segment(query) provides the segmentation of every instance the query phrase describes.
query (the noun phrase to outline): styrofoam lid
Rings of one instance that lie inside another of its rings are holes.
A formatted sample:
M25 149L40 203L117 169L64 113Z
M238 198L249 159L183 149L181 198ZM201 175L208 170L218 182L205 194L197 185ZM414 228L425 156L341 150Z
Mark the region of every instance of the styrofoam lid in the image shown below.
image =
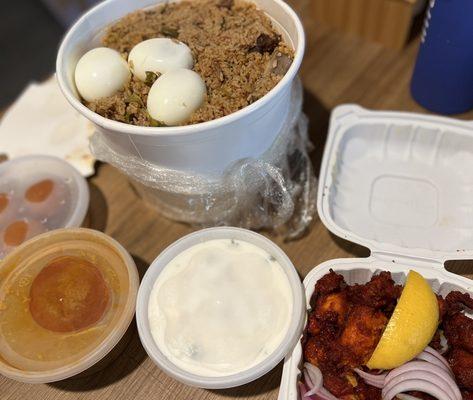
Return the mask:
M342 105L333 111L321 170L318 199L318 209L320 217L329 230L341 237L368 247L375 252L442 261L449 259L462 259L473 256L473 125L465 121L410 113L369 111L354 105Z
M51 230L64 227L77 227L81 225L87 212L89 201L89 193L87 183L83 177L67 162L55 157L38 155L21 157L0 164L0 259L18 245L36 235Z

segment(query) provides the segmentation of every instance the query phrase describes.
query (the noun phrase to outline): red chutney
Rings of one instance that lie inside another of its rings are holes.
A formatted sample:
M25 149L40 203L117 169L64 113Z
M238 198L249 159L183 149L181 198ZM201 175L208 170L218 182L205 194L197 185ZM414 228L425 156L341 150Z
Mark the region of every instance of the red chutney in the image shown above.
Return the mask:
M22 220L18 220L8 225L4 232L3 239L4 243L8 246L17 246L24 242L26 238L28 231L28 227L29 229L28 223Z
M103 317L110 300L110 290L97 266L86 260L71 256L64 256L55 259L42 269L33 282L30 291L30 311L35 321L44 328L56 332L71 332L84 329L97 323Z
M25 194L25 198L27 201L37 203L45 201L51 194L55 186L54 182L50 179L45 179L34 184L30 186L27 190Z
M8 195L5 193L0 193L0 214L8 207L9 201Z

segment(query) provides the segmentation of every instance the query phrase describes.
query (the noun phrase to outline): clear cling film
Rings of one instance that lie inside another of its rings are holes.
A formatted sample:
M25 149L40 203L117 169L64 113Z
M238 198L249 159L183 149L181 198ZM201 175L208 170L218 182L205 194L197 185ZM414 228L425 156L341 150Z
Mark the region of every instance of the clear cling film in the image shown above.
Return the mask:
M129 177L145 201L166 217L198 226L235 226L252 229L265 229L289 239L299 237L310 224L316 211L316 201L317 183L308 154L311 146L308 136L308 120L302 112L303 94L301 82L297 80L292 89L291 108L280 132L273 144L261 157L240 159L228 166L222 174L202 174L161 167L132 155L120 153L108 146L103 134L96 132L91 141L91 149L95 157L116 167L122 171Z

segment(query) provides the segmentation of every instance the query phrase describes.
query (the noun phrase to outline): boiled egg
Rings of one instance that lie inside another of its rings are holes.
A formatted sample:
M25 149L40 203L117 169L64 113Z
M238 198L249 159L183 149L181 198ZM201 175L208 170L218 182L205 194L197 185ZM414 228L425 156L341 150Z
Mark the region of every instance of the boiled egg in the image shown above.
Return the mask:
M169 126L173 126L182 124L189 120L192 114L201 106L204 101L206 93L206 85L198 73L188 69L176 69L165 73L156 80L149 91L147 102L147 110L152 118Z
M100 47L91 50L84 54L76 65L75 74L75 80L76 86L82 98L88 101L94 101L102 98L111 96L124 87L130 79L130 73L127 62L121 57L120 53L112 49L104 47Z
M155 38L141 42L134 47L129 54L128 61L133 74L141 80L146 81L146 72L150 72L162 74L178 68L191 69L194 63L190 48L185 44L174 39L164 38Z

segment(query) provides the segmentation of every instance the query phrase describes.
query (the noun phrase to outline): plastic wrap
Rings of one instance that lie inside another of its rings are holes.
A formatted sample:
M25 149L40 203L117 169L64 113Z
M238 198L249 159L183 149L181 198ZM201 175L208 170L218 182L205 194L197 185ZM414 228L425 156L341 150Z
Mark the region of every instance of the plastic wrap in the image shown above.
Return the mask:
M120 154L109 147L100 133L96 132L91 140L91 150L95 157L118 168L131 178L136 188L146 202L168 218L203 227L212 226L237 226L252 229L266 229L289 239L300 236L312 221L316 210L316 199L317 183L308 154L311 144L308 138L308 120L302 112L303 93L301 84L298 80L293 86L291 106L287 119L273 145L259 158L245 158L230 164L221 175L203 175L190 172L167 169L133 156Z

